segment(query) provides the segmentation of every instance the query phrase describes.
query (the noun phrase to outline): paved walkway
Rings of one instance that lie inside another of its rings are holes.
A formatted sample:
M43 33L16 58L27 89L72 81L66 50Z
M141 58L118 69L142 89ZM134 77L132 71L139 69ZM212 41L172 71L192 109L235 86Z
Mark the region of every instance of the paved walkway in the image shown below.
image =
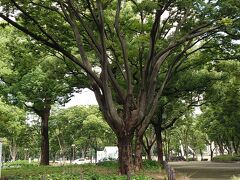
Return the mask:
M215 179L222 180L228 180L232 178L230 177L236 176L240 179L240 162L234 163L223 163L205 162L170 162L169 164L175 169L176 173L182 173L188 177L193 180L199 179L210 180L217 180Z

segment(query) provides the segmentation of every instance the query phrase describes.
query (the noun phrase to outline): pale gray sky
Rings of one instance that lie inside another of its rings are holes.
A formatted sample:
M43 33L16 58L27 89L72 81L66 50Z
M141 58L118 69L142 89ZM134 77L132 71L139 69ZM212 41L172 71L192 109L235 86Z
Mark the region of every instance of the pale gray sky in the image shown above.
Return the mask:
M81 93L76 93L72 94L74 95L71 99L65 106L65 108L66 108L78 105L97 105L97 103L94 93L90 90L86 88L84 88Z
M94 94L92 91L86 88L84 88L81 93L74 93L74 95L71 99L65 106L65 108L67 108L78 105L98 105ZM195 107L195 109L194 114L197 115L201 114L202 112L200 108L201 107Z

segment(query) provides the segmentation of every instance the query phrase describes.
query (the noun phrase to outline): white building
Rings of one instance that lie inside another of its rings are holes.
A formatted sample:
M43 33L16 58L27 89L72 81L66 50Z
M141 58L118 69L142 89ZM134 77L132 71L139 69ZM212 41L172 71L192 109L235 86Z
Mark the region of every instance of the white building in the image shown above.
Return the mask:
M103 151L97 151L97 162L99 162L100 160L107 159L111 159L109 160L114 159L118 159L118 147L116 146L106 146Z

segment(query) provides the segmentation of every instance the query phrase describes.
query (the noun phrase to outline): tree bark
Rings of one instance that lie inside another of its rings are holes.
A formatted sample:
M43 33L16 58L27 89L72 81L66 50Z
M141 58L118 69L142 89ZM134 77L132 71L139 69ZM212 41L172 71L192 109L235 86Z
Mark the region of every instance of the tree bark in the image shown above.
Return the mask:
M223 145L219 143L219 151L221 155L224 155L224 150Z
M132 145L131 145L133 137L133 134L125 134L120 137L118 137L118 141L119 159L119 168L120 174L130 174L133 170L132 152Z
M152 160L151 153L151 149L150 149L146 151L147 155L147 159L149 160Z
M162 131L160 127L159 129L157 126L154 126L155 131L156 135L157 147L158 161L162 166L163 164L163 148L162 137L162 133L161 135Z
M213 156L214 150L215 148L212 147L212 143L210 142L209 146L210 144L210 156L211 162L213 160Z
M50 107L44 109L42 114L41 117L41 154L40 165L49 165L49 143L48 128L48 124L50 113Z
M238 151L239 147L239 142L235 142L233 137L232 142L232 144L235 154L238 154L239 153L239 149Z
M170 157L170 147L169 149L170 145L170 138L166 138L165 148L166 146L165 150L166 148L166 153L165 157L166 161L169 161ZM165 130L165 132L166 132L166 131Z
M142 155L143 139L143 134L140 134L136 133L135 149L134 164L134 168L137 172L138 171L141 169L142 169Z
M17 147L15 138L14 140L13 138L10 146L10 153L11 159L12 161L16 161L17 151Z
M203 152L201 148L200 151L201 161L203 161Z

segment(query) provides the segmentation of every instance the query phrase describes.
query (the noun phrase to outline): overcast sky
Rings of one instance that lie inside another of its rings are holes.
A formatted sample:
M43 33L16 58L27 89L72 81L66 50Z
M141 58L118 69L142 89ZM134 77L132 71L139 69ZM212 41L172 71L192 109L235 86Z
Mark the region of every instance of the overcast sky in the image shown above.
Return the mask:
M74 93L74 95L71 99L65 106L66 108L78 105L97 105L97 103L94 93L90 90L86 88L84 89L83 89L81 93Z
M86 88L84 89L83 89L81 93L74 93L74 95L71 99L65 106L65 108L67 108L78 105L98 105L94 94L92 91ZM194 114L197 115L202 113L202 112L200 108L201 107L195 107L195 109Z

